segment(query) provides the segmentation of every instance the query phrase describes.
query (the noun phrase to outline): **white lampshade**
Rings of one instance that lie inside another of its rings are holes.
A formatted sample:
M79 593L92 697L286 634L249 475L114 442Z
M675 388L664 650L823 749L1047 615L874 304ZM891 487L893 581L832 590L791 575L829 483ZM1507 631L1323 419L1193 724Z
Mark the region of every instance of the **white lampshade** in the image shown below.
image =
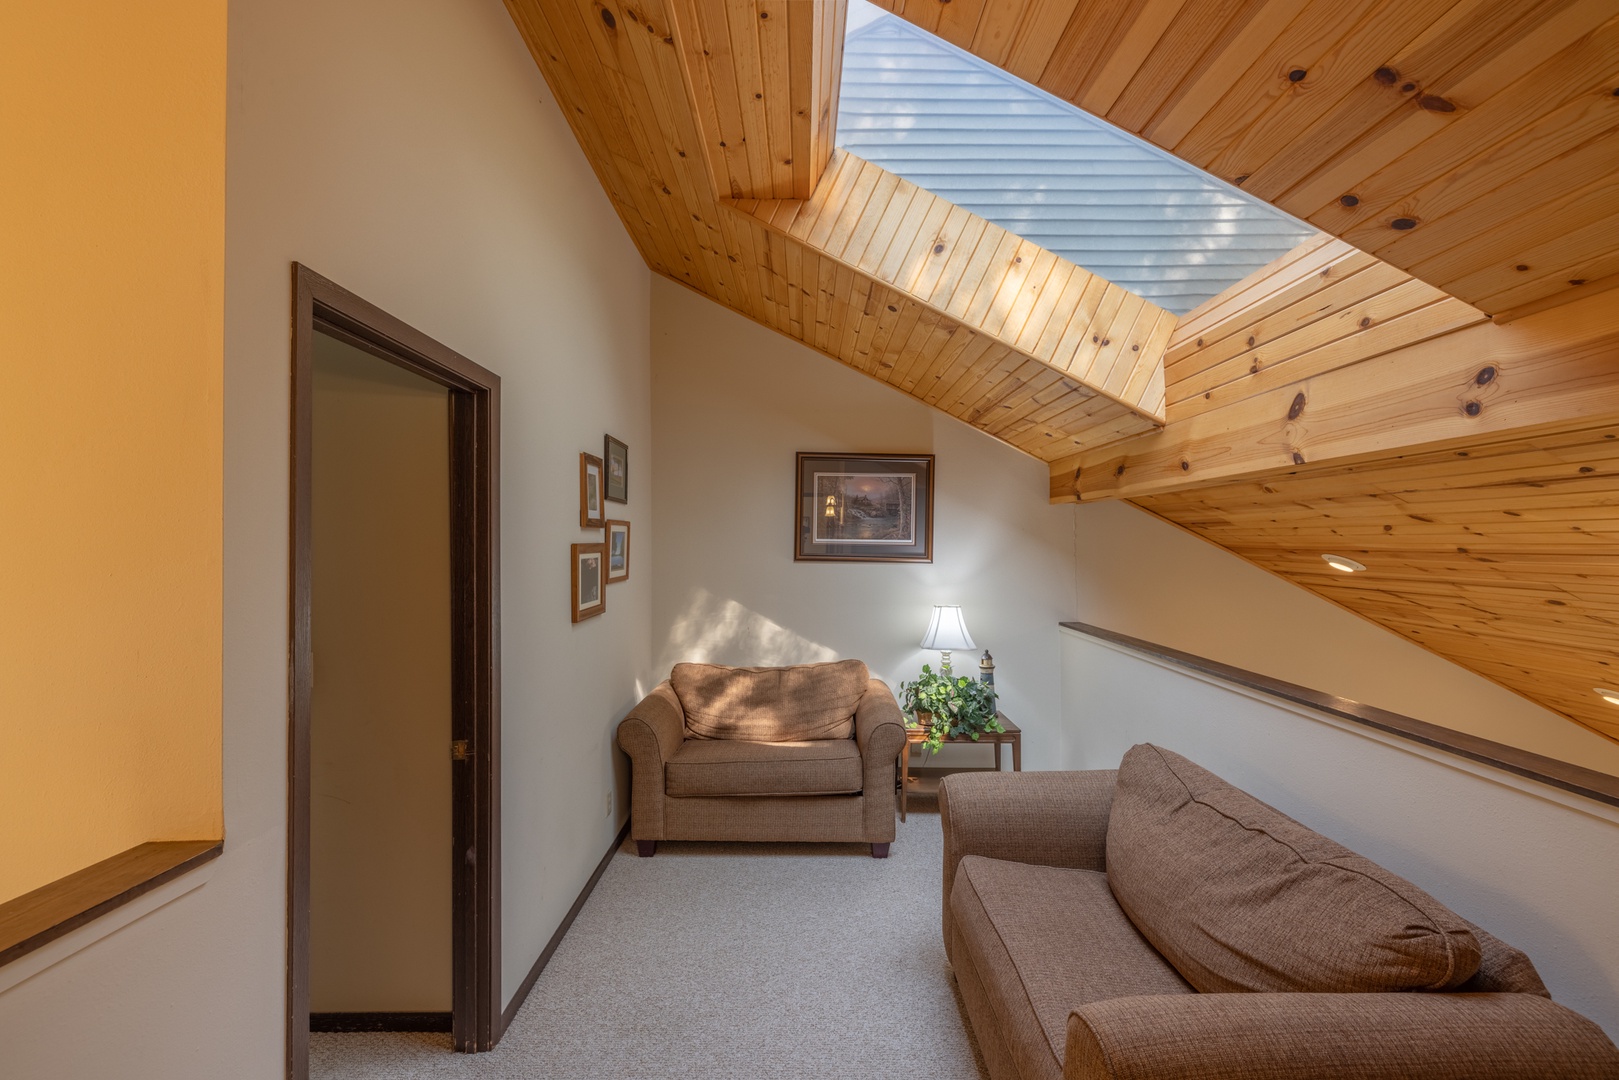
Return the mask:
M966 628L961 609L959 605L934 605L929 626L921 643L923 649L947 651L972 649L976 647Z

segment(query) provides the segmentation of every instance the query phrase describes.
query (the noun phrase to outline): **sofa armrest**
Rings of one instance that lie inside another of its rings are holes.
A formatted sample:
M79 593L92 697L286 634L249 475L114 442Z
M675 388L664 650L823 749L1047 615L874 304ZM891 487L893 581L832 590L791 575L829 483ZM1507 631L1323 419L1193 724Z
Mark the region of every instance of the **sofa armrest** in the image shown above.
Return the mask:
M631 758L631 832L633 840L663 840L663 802L665 791L664 763L679 749L685 738L684 712L669 680L664 680L632 709L620 723L617 730L618 745Z
M1104 871L1107 827L1116 779L1116 769L1073 772L959 773L944 777L938 794L943 840L943 931L947 952L951 947L952 938L949 896L960 859L967 855L1058 867Z
M863 827L866 841L873 843L888 843L894 839L896 806L894 797L899 753L906 743L903 715L890 688L880 679L869 679L866 691L856 708L854 736L862 758Z
M857 705L854 716L855 726L854 736L863 759L896 761L900 750L906 740L903 715L891 690L883 680L870 679L865 693Z
M1325 1080L1513 1080L1554 1076L1564 1080L1619 1079L1619 1051L1595 1023L1547 999L1528 994L1322 993L1226 993L1123 998L1089 1004L1069 1014L1064 1080L1235 1080L1239 1078L1296 1076Z

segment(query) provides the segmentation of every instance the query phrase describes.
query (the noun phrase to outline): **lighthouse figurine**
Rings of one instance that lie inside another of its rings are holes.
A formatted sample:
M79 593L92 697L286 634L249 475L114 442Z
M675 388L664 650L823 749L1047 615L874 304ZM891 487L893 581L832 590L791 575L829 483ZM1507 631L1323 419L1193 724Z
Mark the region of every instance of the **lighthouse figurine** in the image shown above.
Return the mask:
M994 670L995 666L993 657L986 648L979 662L980 681L992 688L994 687Z

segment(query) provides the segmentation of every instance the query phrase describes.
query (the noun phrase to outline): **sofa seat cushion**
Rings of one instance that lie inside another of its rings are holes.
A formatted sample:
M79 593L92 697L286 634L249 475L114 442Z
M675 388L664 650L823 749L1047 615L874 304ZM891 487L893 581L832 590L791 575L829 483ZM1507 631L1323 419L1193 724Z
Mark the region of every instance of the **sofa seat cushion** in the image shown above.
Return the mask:
M1115 897L1137 927L1195 988L1204 992L1260 991L1351 993L1452 989L1468 981L1480 967L1480 946L1467 923L1419 888L1297 822L1182 757L1147 743L1127 751L1120 768L1106 839L1106 871Z
M845 740L852 737L855 711L867 689L869 674L865 664L858 660L780 667L739 668L684 662L673 667L670 682L685 714L687 738L744 740L755 742L793 742L823 739Z
M1136 929L1113 899L1104 873L1025 864L967 855L959 863L949 899L956 933L956 948L965 951L995 1015L984 1019L997 1027L1024 1080L1062 1077L1069 1012L1077 1006L1118 997L1193 993L1192 989Z
M670 797L829 794L859 793L862 786L862 758L853 739L776 743L754 743L731 740L686 740L666 763L665 792Z

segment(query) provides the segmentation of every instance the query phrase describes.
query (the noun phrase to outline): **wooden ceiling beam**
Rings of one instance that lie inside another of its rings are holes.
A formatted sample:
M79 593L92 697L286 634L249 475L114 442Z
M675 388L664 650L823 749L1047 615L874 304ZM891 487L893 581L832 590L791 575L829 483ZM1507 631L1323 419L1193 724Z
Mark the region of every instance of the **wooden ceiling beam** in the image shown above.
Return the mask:
M1113 448L1078 455L1053 462L1051 494L1055 502L1137 497L1247 476L1286 472L1300 465L1401 452L1428 444L1489 440L1521 428L1558 424L1571 426L1619 415L1619 295L1610 291L1502 326L1482 322L1284 385L1273 387L1179 420L1172 403L1164 430Z

